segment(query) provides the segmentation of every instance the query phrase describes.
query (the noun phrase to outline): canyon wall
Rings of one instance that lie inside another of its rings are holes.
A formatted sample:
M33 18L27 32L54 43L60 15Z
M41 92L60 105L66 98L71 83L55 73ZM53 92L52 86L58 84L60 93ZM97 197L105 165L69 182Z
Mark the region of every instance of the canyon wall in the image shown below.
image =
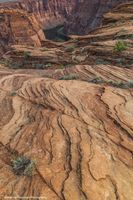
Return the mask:
M88 0L81 0L73 11L71 15L67 20L66 27L67 30L69 34L80 34L80 35L89 33L91 31L100 26L102 22L103 14L107 12L117 5L124 2L127 2L127 0Z
M109 13L104 16L104 26L85 36L73 36L73 39L63 43L57 43L49 41L44 41L45 45L39 48L35 48L28 45L16 45L12 46L12 50L5 55L9 57L10 65L0 63L0 200L9 199L20 199L69 200L133 200L133 95L133 2L119 6ZM28 57L23 56L25 51L30 53ZM24 21L19 22L19 26L23 26Z
M43 28L48 29L56 26L60 24L62 24L66 21L67 17L71 15L72 10L76 8L77 2L77 0L62 0L64 1L58 0L59 1L51 0L19 0L21 1L14 2L10 2L2 4L0 5L3 7L10 7L10 9L15 8L15 9L18 8L26 11L29 13L34 13L34 14L36 18L42 26Z
M45 37L42 29L49 29L56 26L61 24L65 24L66 30L68 34L86 34L100 25L102 20L103 13L109 10L113 7L118 4L127 1L125 0L108 0L110 1L104 0L100 0L102 1L97 0L93 1L87 0L79 0L81 1L73 0L68 1L64 0L63 1L59 0L19 0L21 1L2 3L0 5L0 48L2 53L6 45L13 44L28 44L36 46L41 46L42 41L44 41Z
M44 29L49 29L61 24L65 23L67 33L70 34L86 34L92 30L100 26L102 19L103 14L110 10L115 6L121 3L126 2L131 0L92 0L62 0L21 0L19 1L2 4L2 6L13 8L17 8L25 10L29 13L34 13L35 16Z
M35 46L41 46L41 42L46 39L45 38L44 34L38 22L33 14L28 14L22 10L16 9L2 9L1 7L0 12L0 45L1 53L3 52L5 48L11 44L27 44Z

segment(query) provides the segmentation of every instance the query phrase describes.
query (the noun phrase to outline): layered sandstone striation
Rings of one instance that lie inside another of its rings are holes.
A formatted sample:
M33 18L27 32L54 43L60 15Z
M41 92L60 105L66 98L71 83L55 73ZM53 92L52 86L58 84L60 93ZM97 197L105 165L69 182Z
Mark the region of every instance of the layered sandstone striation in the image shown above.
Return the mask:
M19 74L15 75L6 75L0 80L1 96L1 109L0 154L0 172L1 176L0 189L1 198L7 197L20 196L39 197L54 200L59 200L64 199L69 200L73 199L84 200L90 199L95 200L111 199L132 200L133 193L132 189L133 183L133 167L132 152L133 148L132 135L132 114L132 109L133 101L132 90L115 89L111 87L103 87L77 81L57 81L38 77L31 75L26 75ZM10 161L16 152L20 155L27 156L36 161L36 169L32 178L14 175L10 163ZM14 96L12 94L13 90L16 92Z
M1 38L0 42L0 46L1 52L8 48L9 44L31 44L35 46L41 46L42 42L45 38L44 34L43 29L49 29L54 27L60 25L64 24L65 30L68 34L85 34L97 27L101 24L102 19L102 15L109 10L114 6L122 2L126 2L123 0L117 1L100 1L102 2L96 1L87 1L89 0L79 1L74 0L68 1L67 0L61 1L56 1L58 2L52 0L48 1L40 0L19 0L21 1L8 2L0 4L0 28L1 32L0 37Z
M29 68L33 69L37 68L37 69L41 68L48 69L45 68L46 64L51 64L52 69L54 68L61 69L57 71L58 77L63 75L67 75L74 72L74 66L81 65L81 66L88 65L104 64L112 66L112 65L116 66L132 68L133 66L133 50L132 52L133 44L133 25L132 21L133 15L133 3L128 3L123 5L123 4L116 7L113 11L108 13L104 15L104 18L103 22L104 26L94 31L89 35L83 36L79 36L71 35L71 40L67 42L63 43L58 43L47 41L42 42L42 47L38 48L34 48L29 46L19 45L13 45L11 50L6 55L6 59L10 61L12 68L16 66L16 62L23 68ZM120 52L115 50L118 42L119 42L125 45L125 50ZM24 52L30 52L30 55L26 60L25 57ZM52 74L50 71L50 75L56 74L53 69ZM81 67L82 69L85 67ZM85 77L82 78L85 79Z
M77 4L77 1L75 0L69 0L71 1L65 0L61 1L61 0L56 1L54 0L22 0L14 2L9 2L1 4L1 7L6 7L22 9L28 12L29 13L33 13L35 16L37 20L44 29L48 29L64 23L67 19L67 18L71 13Z
M74 8L72 13L69 17L66 25L69 34L75 34L75 33L80 35L87 34L91 31L98 27L102 24L103 14L107 13L109 11L117 5L118 5L121 3L127 2L129 1L130 3L130 0L92 0L82 0L78 2L76 8Z
M85 36L72 36L70 41L62 43L57 43L49 41L43 41L41 47L35 47L24 44L12 45L3 57L3 62L0 66L0 172L0 199L19 198L33 199L64 200L132 200L133 196L133 110L133 2L120 5L110 12L104 15L103 26L90 34ZM18 167L19 173L15 173L12 163L12 160L22 156L30 159L35 165L33 171L30 168L29 175L22 173L24 169ZM123 45L119 52L118 42Z
M115 6L123 2L129 2L132 0L100 0L102 1L96 0L64 0L32 0L18 0L20 1L4 3L0 5L0 7L5 7L22 9L26 11L35 15L37 21L39 22L43 29L49 29L59 25L64 24L67 32L69 34L80 34L78 35L86 34L92 30L93 30L101 25L102 21L102 17L104 13L108 12L110 10Z
M1 8L0 11L0 35L1 47L3 42L3 49L5 45L9 46L12 44L24 44L36 46L41 46L41 43L45 38L44 34L41 28L34 15L32 14L28 14L22 10L16 9L7 9Z

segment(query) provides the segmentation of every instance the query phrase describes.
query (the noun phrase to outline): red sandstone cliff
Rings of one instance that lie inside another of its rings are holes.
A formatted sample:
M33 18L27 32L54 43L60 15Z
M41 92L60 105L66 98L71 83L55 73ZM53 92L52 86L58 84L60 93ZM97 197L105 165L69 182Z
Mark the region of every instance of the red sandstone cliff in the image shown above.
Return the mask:
M103 14L111 9L115 6L123 2L132 1L130 0L92 0L68 0L36 0L20 0L17 2L11 2L2 4L1 6L13 8L17 8L22 9L34 14L37 20L43 26L41 27L45 29L53 27L57 25L65 23L66 24L66 28L69 34L85 34L99 26L100 26L102 19Z
M119 6L105 16L104 26L85 36L75 36L70 40L64 43L57 43L49 41L45 41L45 47L35 47L27 45L14 45L11 50L6 56L10 55L10 69L6 62L0 68L0 199L22 199L73 200L133 200L133 158L132 154L133 150L133 3ZM25 51L31 52L28 57L23 56ZM22 26L25 21L20 21Z
M44 34L38 22L33 14L28 14L24 11L19 9L2 9L1 7L0 12L0 43L1 51L4 50L5 47L12 44L27 44L35 46L41 46L41 43L45 38Z
M59 1L52 0L46 1L48 0L20 0L16 2L12 2L1 4L1 7L4 7L17 8L25 10L30 13L34 13L37 19L43 27L44 28L50 28L56 26L56 25L64 23L66 19L71 13L72 11L76 6L77 5L76 0L69 0L71 1L65 0L57 0Z
M74 8L72 13L68 18L66 26L69 34L80 34L80 35L89 33L92 29L93 30L101 25L103 14L107 12L117 5L124 2L131 1L129 0L90 0L81 0L80 3L78 3L75 9Z

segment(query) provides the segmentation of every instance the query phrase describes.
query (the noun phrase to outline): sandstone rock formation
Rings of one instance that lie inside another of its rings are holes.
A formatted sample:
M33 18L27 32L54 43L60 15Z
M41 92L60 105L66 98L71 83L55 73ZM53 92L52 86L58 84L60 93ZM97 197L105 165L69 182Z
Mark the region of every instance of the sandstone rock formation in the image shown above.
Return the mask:
M104 15L103 27L96 30L89 35L83 36L72 36L70 41L63 43L57 43L49 41L43 41L41 47L34 47L24 43L17 45L11 45L9 50L4 54L2 62L0 65L0 167L0 199L13 199L18 198L54 200L132 200L133 196L133 105L133 10L133 2L120 5L110 12ZM29 168L18 166L19 173L15 171L12 164L16 158L28 158L31 162Z
M71 36L72 40L64 43L58 43L47 41L42 42L42 47L33 49L29 46L15 45L12 46L12 50L6 56L10 61L12 68L17 67L16 62L23 68L30 68L35 69L35 68L39 69L45 67L46 64L51 64L54 68L60 69L58 68L63 68L59 74L62 76L62 73L67 74L74 72L70 66L81 65L92 65L101 64L112 65L112 64L116 66L132 68L133 66L133 53L132 49L133 43L133 25L132 21L133 15L133 3L126 3L128 4L121 5L117 7L111 12L105 14L103 22L104 26L94 31L90 35L82 36ZM122 41L122 43L126 44L126 49L121 52L114 51L118 41ZM24 52L30 52L30 55L26 60L25 57ZM50 75L55 74L54 69Z
M1 7L6 7L22 9L28 12L28 13L32 13L34 14L36 18L42 26L45 29L53 27L60 24L63 24L68 16L70 15L73 9L77 5L77 1L75 0L62 0L64 1L58 0L59 1L52 0L46 1L48 0L22 0L14 2L9 2L1 4Z
M68 19L67 24L68 33L71 34L76 34L74 33L81 35L86 34L93 30L101 25L102 21L103 14L104 14L110 10L115 6L123 2L128 2L128 0L92 0L81 0L77 5Z
M5 3L1 4L0 7L6 7L22 9L30 13L34 14L37 20L44 29L48 29L61 24L65 24L66 30L69 34L86 34L97 27L101 26L102 18L103 14L110 10L115 6L123 2L133 1L131 0L99 0L67 0L18 0L20 1Z
M1 88L1 121L0 142L1 140L0 169L1 178L0 185L0 194L2 199L5 196L37 196L52 200L58 199L65 199L69 200L74 199L82 200L86 199L99 200L108 199L113 200L117 199L126 200L132 200L133 173L132 150L133 150L132 133L132 90L115 89L111 87L103 87L97 86L83 82L71 81L57 81L40 78L35 76L16 74L3 77L0 82ZM36 161L36 171L32 178L14 175L10 164L10 160L13 156L14 152L28 156ZM14 90L16 92L15 96L11 95Z
M22 10L16 9L12 9L8 8L8 9L1 8L0 11L0 41L4 43L4 45L19 44L27 44L35 46L41 46L41 43L45 38L44 34L41 28L34 15L32 14L28 14Z

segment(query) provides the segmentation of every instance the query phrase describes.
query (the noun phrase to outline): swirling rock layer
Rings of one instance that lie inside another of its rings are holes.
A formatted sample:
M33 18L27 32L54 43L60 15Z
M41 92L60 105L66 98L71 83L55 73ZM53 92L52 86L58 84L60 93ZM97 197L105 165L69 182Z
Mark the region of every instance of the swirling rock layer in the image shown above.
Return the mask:
M102 1L91 1L85 0L80 2L75 0L67 1L68 0L60 1L56 1L52 0L48 1L40 0L21 0L23 1L9 2L0 4L0 49L1 51L0 56L4 52L9 48L10 44L28 44L36 46L40 46L45 39L43 29L49 29L53 27L57 26L61 24L65 24L66 30L69 34L85 34L97 27L101 24L102 19L102 15L109 10L114 6L122 2L126 2L123 0L117 1L108 1L110 2Z
M41 46L42 41L46 40L45 39L45 36L41 27L37 20L33 14L29 14L25 11L21 9L10 9L9 7L5 8L0 8L0 56L4 55L2 54L9 50L11 45L14 44L25 44L35 46Z
M25 12L23 10L15 9L2 9L1 7L0 12L0 40L2 45L2 42L4 47L4 45L19 44L27 44L36 46L40 46L42 41L46 38L45 37L44 34L34 15L29 15Z
M69 200L73 199L84 200L90 199L92 200L99 199L97 200L109 199L114 200L118 199L125 200L132 200L133 172L132 168L133 166L132 154L133 146L132 138L133 134L132 112L133 96L132 90L115 89L111 87L103 87L97 86L83 82L75 81L56 81L43 78L38 78L34 76L17 74L18 75L6 75L0 80L1 108L0 125L1 129L0 134L0 172L1 176L0 187L0 195L2 199L6 196L42 197L45 199L56 200L65 199ZM14 151L21 155L27 156L36 161L36 170L32 178L14 175L10 164ZM14 97L11 93L15 92Z
M91 34L86 36L72 36L73 39L65 43L56 43L48 41L43 42L41 47L36 47L25 45L13 45L10 50L3 57L3 61L0 65L0 175L0 199L21 199L25 198L29 200L33 199L56 200L132 200L133 196L133 106L133 41L132 37L133 31L133 3L129 3L120 6L104 16L104 26ZM12 160L17 156L26 157L35 162L35 167L30 177L24 174L19 175L14 172L12 165ZM120 52L114 50L118 41L127 46ZM70 79L79 79L77 80L68 80Z
M59 1L51 0L19 0L21 1L3 3L0 7L5 8L7 7L11 9L21 9L29 13L30 13L34 14L36 19L40 24L45 29L49 28L54 27L57 25L62 24L66 21L67 18L71 13L73 9L77 5L77 1L75 0L69 0L71 1L63 0L64 1L58 0Z

